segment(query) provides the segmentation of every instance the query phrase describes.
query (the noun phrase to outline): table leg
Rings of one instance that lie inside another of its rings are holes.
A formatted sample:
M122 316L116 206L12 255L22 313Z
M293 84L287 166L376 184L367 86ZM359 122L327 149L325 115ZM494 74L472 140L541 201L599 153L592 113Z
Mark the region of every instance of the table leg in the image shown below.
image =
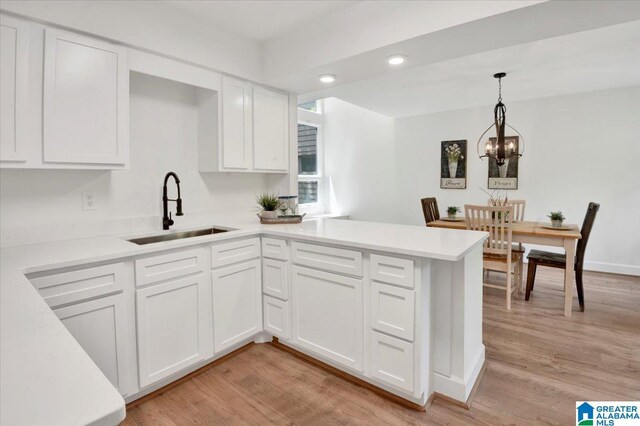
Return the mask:
M566 257L566 261L564 279L564 314L566 317L570 317L572 312L573 284L575 277L574 267L575 257L575 239L565 238L564 241L564 246Z

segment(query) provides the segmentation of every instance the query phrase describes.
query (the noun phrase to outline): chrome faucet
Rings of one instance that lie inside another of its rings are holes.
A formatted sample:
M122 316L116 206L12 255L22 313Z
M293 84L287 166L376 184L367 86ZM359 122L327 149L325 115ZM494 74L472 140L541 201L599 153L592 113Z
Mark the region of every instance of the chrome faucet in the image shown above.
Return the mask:
M168 201L176 201L176 216L183 216L182 207L182 202L180 194L180 181L176 173L172 172L168 172L164 178L163 193L163 230L168 230L170 226L174 224L174 222L171 217L171 213L168 210ZM173 177L175 181L177 188L177 199L168 199L167 194L167 184L169 177Z

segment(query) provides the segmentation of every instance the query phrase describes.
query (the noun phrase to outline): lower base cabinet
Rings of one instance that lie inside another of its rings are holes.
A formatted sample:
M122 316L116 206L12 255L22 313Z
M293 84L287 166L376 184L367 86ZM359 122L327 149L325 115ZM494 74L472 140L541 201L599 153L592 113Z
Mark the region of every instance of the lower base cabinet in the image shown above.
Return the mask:
M264 295L263 300L264 330L281 339L288 340L290 336L290 332L289 317L290 317L289 302Z
M127 352L126 329L123 294L117 294L68 306L55 309L53 311L90 357L121 394L127 394L129 390L126 367Z
M253 260L219 268L212 271L213 331L215 353L219 352L262 331L262 298L261 275L261 263L260 258Z
M136 291L138 336L139 382L141 389L200 361L213 355L211 321L211 299L208 282L203 272L195 275L145 287Z
M329 359L358 371L363 371L363 348L364 344L363 333L364 324L363 311L363 280L293 265L292 270L292 329L294 342Z

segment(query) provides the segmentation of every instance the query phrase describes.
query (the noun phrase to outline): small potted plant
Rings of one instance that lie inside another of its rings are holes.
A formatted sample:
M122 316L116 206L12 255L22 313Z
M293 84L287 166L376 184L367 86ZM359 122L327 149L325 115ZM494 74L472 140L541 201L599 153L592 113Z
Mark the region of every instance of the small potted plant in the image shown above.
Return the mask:
M453 220L457 219L456 218L456 215L461 211L459 207L453 206L449 206L451 207L447 207L447 215L448 219Z
M552 210L548 216L551 220L552 226L555 227L562 227L565 218L561 211L557 211L553 212Z
M278 210L281 206L281 201L276 194L263 193L257 196L257 203L261 209L260 216L262 218L267 218L272 219L278 217Z

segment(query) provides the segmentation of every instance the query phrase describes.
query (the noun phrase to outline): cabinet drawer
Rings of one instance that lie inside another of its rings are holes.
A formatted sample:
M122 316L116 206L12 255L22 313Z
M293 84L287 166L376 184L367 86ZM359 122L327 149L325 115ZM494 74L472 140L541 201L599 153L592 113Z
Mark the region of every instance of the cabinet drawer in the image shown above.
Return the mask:
M372 377L384 383L409 393L413 393L415 380L414 351L414 344L373 331L372 330L370 342L371 348L371 373Z
M263 237L262 240L262 256L281 260L288 260L288 248L286 240Z
M372 282L371 287L371 327L383 332L408 340L413 341L414 337L414 329L415 295L414 291L396 287L376 282Z
M414 262L411 260L375 254L371 254L371 279L408 288L414 288Z
M148 284L176 278L204 271L205 269L205 248L199 248L167 253L162 255L148 257L135 260L135 268L136 286L140 287Z
M263 296L264 330L282 339L289 339L290 333L289 320L290 316L289 309L289 302L279 300L268 296Z
M332 247L322 246L293 241L292 244L292 256L293 262L297 264L330 271L358 276L362 276L363 270L362 253L357 251L348 250Z
M288 266L287 262L283 261L268 259L262 259L262 274L263 278L262 287L264 293L284 300L287 300L289 296L288 286Z
M46 302L53 307L124 290L124 263L111 264L64 272L38 277L30 278L31 282Z
M239 262L253 259L260 256L260 243L259 238L253 238L212 245L211 248L211 252L212 256L211 267L215 268Z

